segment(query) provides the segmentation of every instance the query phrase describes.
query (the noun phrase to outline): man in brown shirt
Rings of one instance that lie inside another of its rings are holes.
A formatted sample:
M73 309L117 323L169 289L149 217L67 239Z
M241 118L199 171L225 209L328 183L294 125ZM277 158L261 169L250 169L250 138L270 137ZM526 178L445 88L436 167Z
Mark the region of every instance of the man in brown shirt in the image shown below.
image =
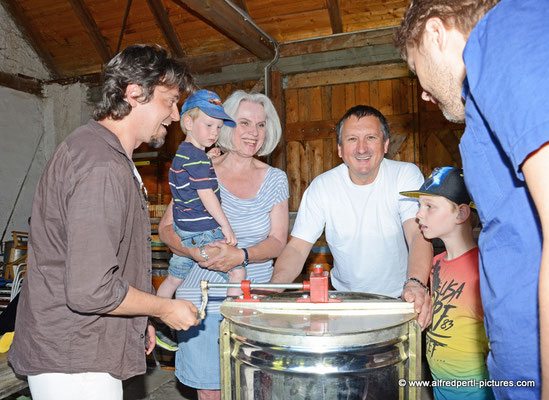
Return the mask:
M27 375L33 399L122 399L122 380L146 372L145 356L154 348L154 328L147 326L147 316L158 317L173 329L186 329L196 324L196 309L191 302L163 298L152 295L151 272L151 242L149 218L141 180L132 161L132 152L143 142L162 146L169 123L180 120L177 105L179 93L192 87L193 80L185 65L171 58L159 47L135 45L124 50L112 59L105 69L101 101L94 112L94 119L77 129L62 142L47 165L39 182L34 198L30 231L27 272L18 307L14 342L7 357L18 374Z

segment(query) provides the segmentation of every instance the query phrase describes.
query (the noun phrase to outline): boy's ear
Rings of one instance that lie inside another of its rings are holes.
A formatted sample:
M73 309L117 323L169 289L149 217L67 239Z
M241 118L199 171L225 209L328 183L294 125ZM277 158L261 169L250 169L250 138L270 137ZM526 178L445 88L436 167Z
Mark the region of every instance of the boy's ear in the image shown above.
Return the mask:
M182 121L186 131L188 132L192 131L193 126L194 122L192 117L189 115L185 115Z
M471 213L471 210L469 206L465 204L460 204L458 207L457 223L459 224L463 223L468 220L469 217Z

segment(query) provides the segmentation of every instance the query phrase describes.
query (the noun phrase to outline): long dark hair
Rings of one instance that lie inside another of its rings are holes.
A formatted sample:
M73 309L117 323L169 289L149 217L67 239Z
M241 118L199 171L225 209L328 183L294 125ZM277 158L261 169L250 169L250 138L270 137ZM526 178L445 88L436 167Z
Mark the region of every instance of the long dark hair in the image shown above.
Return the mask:
M196 87L194 79L184 62L170 57L165 49L157 45L153 46L140 44L136 44L128 47L111 59L107 65L103 74L102 97L101 101L97 103L93 115L94 120L102 120L109 117L115 120L119 120L130 114L131 106L125 99L125 92L128 85L133 83L141 86L143 93L139 101L146 104L153 95L155 87L160 85L172 88L178 87L180 91L193 91Z

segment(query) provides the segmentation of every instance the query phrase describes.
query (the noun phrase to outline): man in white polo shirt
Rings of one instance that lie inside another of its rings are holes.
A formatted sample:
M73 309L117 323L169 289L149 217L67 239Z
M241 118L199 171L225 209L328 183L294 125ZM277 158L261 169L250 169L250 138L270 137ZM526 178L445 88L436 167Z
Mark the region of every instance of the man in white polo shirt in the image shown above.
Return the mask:
M389 128L385 117L373 107L360 105L348 110L337 125L338 141L338 153L344 163L320 175L313 180L303 196L290 240L276 262L271 282L291 282L298 276L313 245L325 229L327 242L334 259L334 267L331 272L332 283L336 290L373 293L397 297L401 295L406 301L415 302L415 310L420 313L419 321L423 328L431 321L431 304L426 290L433 252L431 244L423 238L416 220L417 203L403 197L398 193L411 185L421 186L424 179L419 169L413 164L385 159L389 142Z

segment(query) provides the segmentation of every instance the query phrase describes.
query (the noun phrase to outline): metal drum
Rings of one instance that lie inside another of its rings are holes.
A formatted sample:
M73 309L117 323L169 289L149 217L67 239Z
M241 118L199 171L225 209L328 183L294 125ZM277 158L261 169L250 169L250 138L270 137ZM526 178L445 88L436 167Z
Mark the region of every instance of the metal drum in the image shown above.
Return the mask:
M220 327L221 387L223 400L305 400L419 399L419 390L402 384L399 380L419 380L421 371L421 333L412 304L388 297L361 293L339 292L329 292L330 303L298 302L308 296L305 292L288 292L264 298L259 302L239 302L228 298L221 306L221 313L225 318Z

